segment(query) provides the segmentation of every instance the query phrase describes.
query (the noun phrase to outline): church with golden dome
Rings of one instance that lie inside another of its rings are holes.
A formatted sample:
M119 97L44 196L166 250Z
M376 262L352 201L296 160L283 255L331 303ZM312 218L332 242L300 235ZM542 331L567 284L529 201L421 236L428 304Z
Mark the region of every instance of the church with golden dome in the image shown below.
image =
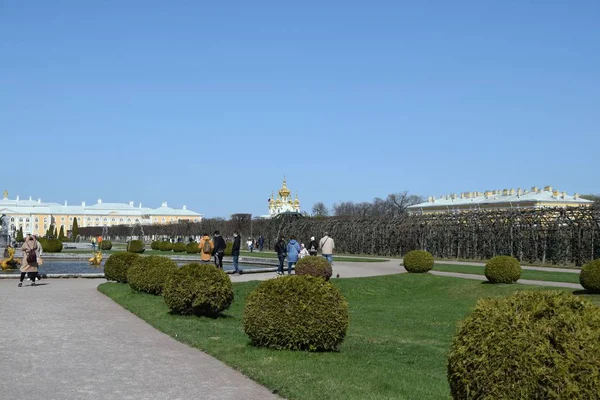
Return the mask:
M295 199L292 199L291 192L287 187L287 183L285 177L284 177L281 189L278 192L278 194L276 198L273 191L269 201L269 213L266 217L270 218L278 215L282 213L300 213L300 203L298 198L298 194L296 193Z

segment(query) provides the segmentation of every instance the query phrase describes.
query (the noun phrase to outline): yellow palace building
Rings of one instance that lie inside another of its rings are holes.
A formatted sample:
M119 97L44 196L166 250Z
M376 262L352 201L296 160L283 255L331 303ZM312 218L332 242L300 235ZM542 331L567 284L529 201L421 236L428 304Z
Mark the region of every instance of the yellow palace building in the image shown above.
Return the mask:
M166 201L157 209L142 207L141 202L136 207L133 202L125 203L103 203L102 199L98 199L96 204L88 205L84 202L79 205L73 205L44 202L40 199L34 200L31 197L27 200L21 200L18 195L15 199L9 199L8 192L4 190L4 195L0 202L0 214L9 219L9 231L12 236L22 227L24 234L33 234L44 235L52 224L58 231L62 227L66 233L72 229L75 217L79 227L89 227L144 224L144 225L176 223L182 221L201 222L203 215L187 209L185 205L180 209L169 208Z

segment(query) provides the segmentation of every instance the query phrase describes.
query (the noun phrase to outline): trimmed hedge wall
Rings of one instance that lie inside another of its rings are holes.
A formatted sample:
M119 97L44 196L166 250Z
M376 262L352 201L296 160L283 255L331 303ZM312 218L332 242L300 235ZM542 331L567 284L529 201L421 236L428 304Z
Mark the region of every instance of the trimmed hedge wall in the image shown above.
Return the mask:
M161 251L172 251L173 247L173 245L172 243L167 241L162 241L164 242L160 242L160 246L159 247Z
M331 278L332 274L332 268L328 261L324 257L318 256L305 256L296 263L295 268L296 275L308 275L316 277L321 277L327 281Z
M521 268L518 260L509 256L497 256L488 261L485 267L485 275L490 283L515 283L520 279L521 273Z
M178 253L185 252L186 250L186 244L182 242L176 242L178 243L174 243L172 247L173 247L173 251Z
M478 302L474 312L459 324L458 332L452 342L448 363L448 378L453 399L596 399L600 390L600 308L586 299L561 291L524 291L507 298L483 299Z
M58 239L43 239L43 241L40 241L43 251L47 253L58 253L62 251L63 247L63 242Z
M112 242L109 240L103 240L100 244L99 248L101 249L99 250L111 250L112 248Z
M106 279L110 281L114 281L123 283L127 283L127 272L130 266L134 264L139 258L139 254L128 252L116 252L118 253L111 254L104 266L104 271Z
M209 316L215 316L229 308L234 298L234 294L231 280L227 274L213 265L194 263L184 266L171 273L166 282L163 295L166 303L170 310L179 314L189 314Z
M132 266L128 270L127 275L127 279L131 287L136 290L152 294L158 295L162 293L166 280L170 274L178 269L177 264L168 257L151 255L153 256L142 257L138 258Z
M329 282L312 276L297 276L293 275L261 282L246 298L243 321L244 330L249 337L253 345L281 349L317 351L335 351L344 339L349 323L348 304L338 289Z
M193 254L200 253L200 250L198 246L199 244L196 242L191 242L186 245L186 252L190 254Z
M411 273L424 273L429 271L433 268L434 264L434 259L431 253L423 250L415 250L407 253L403 258L403 265L406 270Z
M151 244L151 249L154 250L160 250L160 243L162 242L158 241L152 241Z

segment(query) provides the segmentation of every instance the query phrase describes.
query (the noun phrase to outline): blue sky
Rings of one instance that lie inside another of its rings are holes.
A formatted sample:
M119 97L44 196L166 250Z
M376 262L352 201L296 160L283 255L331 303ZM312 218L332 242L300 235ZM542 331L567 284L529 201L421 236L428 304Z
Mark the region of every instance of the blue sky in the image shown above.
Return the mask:
M293 193L299 193L303 209L309 211L314 202L365 201L405 190L425 196L454 192L550 185L570 193L600 193L598 155L600 140L600 1L362 1L295 2L267 1L202 2L198 1L0 1L0 133L5 165L1 189L16 195L60 202L135 201L157 208L163 200L176 208L182 205L211 217L240 212L264 215L271 191L279 188L284 174ZM39 180L28 179L31 167L39 170Z

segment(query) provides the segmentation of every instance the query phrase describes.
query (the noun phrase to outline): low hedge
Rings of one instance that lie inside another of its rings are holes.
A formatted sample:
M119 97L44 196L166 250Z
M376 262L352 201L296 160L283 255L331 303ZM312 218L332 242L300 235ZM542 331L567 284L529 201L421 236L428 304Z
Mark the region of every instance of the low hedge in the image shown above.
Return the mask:
M600 390L600 308L583 298L561 291L524 291L507 298L480 299L475 309L466 319L461 322L452 343L448 363L448 376L452 397L456 399L596 399Z
M145 249L143 241L139 240L132 240L128 242L127 251L133 253L142 253L146 250Z
M580 284L588 291L592 293L600 293L600 259L596 259L582 266L579 278L580 278Z
M43 251L47 253L58 253L62 251L63 247L63 242L58 239L45 239L42 241L40 241Z
M520 279L521 273L521 267L519 261L513 257L509 256L497 256L487 262L484 273L490 283L515 283Z
M139 258L139 254L128 252L118 252L110 255L104 266L104 273L107 280L116 282L127 283L127 272L130 266L134 264Z
M162 294L167 277L172 273L178 269L177 264L168 257L151 255L153 256L139 257L127 271L127 279L131 287L135 290L157 295Z
M174 252L179 252L179 253L187 251L186 250L186 244L182 242L176 242L178 243L174 243L172 247Z
M231 280L227 274L213 265L194 263L183 266L172 273L166 282L163 294L165 302L171 311L178 314L189 314L209 316L215 316L229 308L234 298L234 294Z
M317 351L335 351L344 339L349 323L348 304L338 289L329 282L312 276L297 276L293 275L261 282L247 297L244 311L243 326L253 345L281 349Z
M102 250L111 250L112 248L112 242L109 240L103 240L100 244L99 249Z
M151 244L151 249L154 250L160 250L160 247L161 241L152 241Z
M173 247L173 245L172 243L167 241L164 241L160 243L160 250L163 251L172 251Z
M318 256L305 256L296 263L295 268L296 275L308 275L316 277L321 277L327 281L331 278L332 274L332 268L328 261L324 257Z
M434 264L434 259L431 253L423 250L413 250L404 255L403 260L403 265L406 270L410 273L424 273L429 271L433 268Z
M190 254L193 254L200 253L200 250L198 246L199 244L196 242L191 242L186 245L186 252Z

